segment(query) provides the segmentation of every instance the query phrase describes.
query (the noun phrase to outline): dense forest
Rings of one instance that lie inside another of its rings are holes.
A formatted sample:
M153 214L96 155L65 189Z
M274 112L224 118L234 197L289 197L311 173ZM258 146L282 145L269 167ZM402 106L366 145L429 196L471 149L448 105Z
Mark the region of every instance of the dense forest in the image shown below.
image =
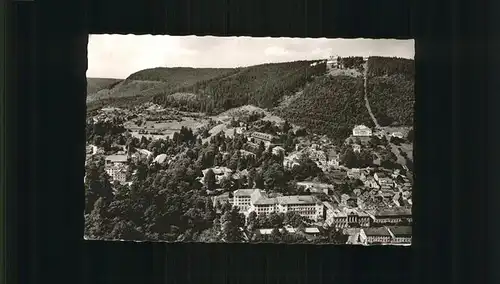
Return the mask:
M342 68L352 69L356 69L360 71L361 73L363 70L363 66L364 62L363 57L361 57L357 56L359 57L337 57L337 61L338 65Z
M384 126L395 125L413 125L413 118L415 97L414 90L414 61L409 59L377 57L370 57L368 61L368 97L371 108L380 125Z
M348 137L353 127L358 124L364 124L368 126L372 126L372 122L365 106L363 95L363 79L344 76L331 77L325 76L315 80L305 88L301 96L294 100L293 103L279 113L291 122L305 127L309 130L315 133L326 134L338 139L342 140Z
M406 79L403 75L398 74L385 77L380 77L370 78L368 81L368 97L372 111L377 119L378 123L382 126L387 126L394 125L399 126L403 125L408 126L413 125L414 104L415 100L414 89L414 82Z
M392 57L394 58L384 57L369 57L368 62L368 76L371 77L387 76L396 75L402 75L408 80L413 81L415 74L415 69L414 60L402 58Z
M355 124L372 125L363 100L363 82L357 78L338 76L333 78L325 76L326 68L324 61L297 61L293 62L268 64L232 69L156 68L143 70L130 75L123 84L134 81L161 81L160 85L120 98L108 98L88 103L88 111L111 105L121 107L151 101L167 107L174 107L188 111L199 111L211 114L216 114L235 107L250 104L265 108L273 108L286 96L292 95L304 87L304 92L286 108L278 113L298 125L307 127L314 131L344 138ZM368 97L372 111L381 125L411 125L413 120L414 88L414 61L409 59L378 57L369 57L368 62ZM362 57L357 57L337 58L345 68L362 68Z
M244 68L239 72L230 76L204 81L200 81L190 86L177 89L176 91L181 92L197 94L198 100L189 100L188 105L188 109L196 111L201 111L209 113L218 113L236 107L248 104L252 104L264 108L270 108L276 105L283 96L289 95L309 81L315 76L325 73L326 68L325 64L310 65L315 61L298 61L292 62L260 65ZM154 102L166 106L179 106L179 101L171 96L172 92L164 92L155 96Z
M245 240L256 241L311 242L300 236L291 236L278 230L287 225L303 228L310 222L296 214L252 215L245 225L243 215L226 203L213 202L207 192L216 188L223 188L227 193L240 188L256 187L269 189L273 192L285 194L312 194L294 186L297 180L324 178L314 162L306 159L303 164L288 171L283 166L283 156L274 155L263 147L258 150L255 158L243 156L239 153L247 137L240 135L230 138L221 133L211 138L211 143L201 143L190 129L184 128L171 139L152 140L145 138L139 139L132 137L126 132L120 133L120 127L112 123L93 126L89 120L88 129L89 140L100 141L111 139L113 143L124 145L132 151L137 148L147 149L156 154L165 153L170 157L177 157L169 162L148 165L151 161L134 160L127 174L132 182L130 186L111 182L104 169L104 161L100 158L91 159L87 162L85 186L86 203L85 216L86 223L85 234L88 238L97 239L158 240L166 241L237 242ZM248 169L248 174L235 178L225 178L217 182L214 175L209 170L206 174L204 186L198 179L203 176L202 169L215 166L223 166L235 170ZM344 236L326 229L316 241L345 243ZM268 236L253 235L258 228L275 228L276 232ZM224 156L220 149L229 154ZM246 231L241 231L239 227L244 227Z
M137 80L142 81L155 81L166 82L172 85L176 85L178 87L183 87L190 86L198 82L217 78L221 78L235 73L240 70L236 68L199 68L177 67L159 67L155 68L145 69L132 74L124 82Z

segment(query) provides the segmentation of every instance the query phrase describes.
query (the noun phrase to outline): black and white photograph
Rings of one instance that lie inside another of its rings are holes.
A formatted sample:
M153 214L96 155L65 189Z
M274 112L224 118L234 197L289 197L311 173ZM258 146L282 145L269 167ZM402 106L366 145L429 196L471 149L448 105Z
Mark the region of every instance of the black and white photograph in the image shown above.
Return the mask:
M87 240L162 242L326 244L345 245L412 245L412 216L414 116L414 40L184 36L120 35L90 35L88 46L85 188L85 227L83 238Z

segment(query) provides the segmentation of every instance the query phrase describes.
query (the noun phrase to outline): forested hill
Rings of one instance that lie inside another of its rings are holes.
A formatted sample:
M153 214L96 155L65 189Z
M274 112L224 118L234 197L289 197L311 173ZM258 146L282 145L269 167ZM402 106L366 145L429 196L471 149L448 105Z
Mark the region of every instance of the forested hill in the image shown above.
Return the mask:
M291 94L302 87L306 82L314 77L325 73L326 67L324 63L318 64L314 61L298 61L294 62L266 64L237 69L234 73L227 76L215 78L207 80L201 80L188 86L174 90L178 93L189 94L184 101L182 96L175 95L170 89L154 96L154 102L166 106L180 106L184 107L188 110L200 111L210 113L218 113L232 108L250 104L265 108L271 108L278 104L283 97Z
M113 88L116 84L123 80L119 79L99 78L87 78L87 94L93 94L98 92L104 89L109 89Z
M157 68L142 70L131 75L108 91L95 95L93 101L88 103L88 109L92 110L103 106L112 105L120 107L151 101L164 106L176 107L184 110L205 112L211 114L216 114L232 108L249 104L273 110L290 121L320 133L335 135L339 134L346 135L355 124L372 124L365 105L364 96L365 92L363 72L343 72L327 72L326 60L320 60L265 64L247 67L227 69L195 68ZM411 125L413 120L414 88L414 60L382 57L370 57L367 63L357 69L368 66L367 79L367 96L373 113L381 125ZM286 98L287 104L279 104ZM346 57L341 62L350 62Z
M381 126L398 126L403 125L408 126L413 124L414 104L415 100L414 87L414 79L415 73L414 64L414 60L398 58L374 57L368 58L368 84L367 89L368 99L370 103L371 109Z
M324 76L315 80L305 88L301 94L292 101L286 107L279 110L279 114L290 121L322 134L328 134L340 140L345 139L355 125L362 124L373 127L373 122L370 118L364 99L364 75L350 76L340 74L335 76ZM364 66L357 66L363 69L367 65L367 96L372 112L381 126L395 125L402 126L411 126L413 122L414 88L414 61L406 59L381 57L370 57Z

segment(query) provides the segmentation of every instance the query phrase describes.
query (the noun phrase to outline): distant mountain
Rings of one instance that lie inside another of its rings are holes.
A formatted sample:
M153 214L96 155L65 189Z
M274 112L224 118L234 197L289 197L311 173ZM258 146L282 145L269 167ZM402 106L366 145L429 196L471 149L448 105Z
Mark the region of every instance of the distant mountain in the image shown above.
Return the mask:
M92 94L96 93L101 90L105 89L109 89L113 87L113 86L123 80L119 79L101 78L87 78L87 94Z

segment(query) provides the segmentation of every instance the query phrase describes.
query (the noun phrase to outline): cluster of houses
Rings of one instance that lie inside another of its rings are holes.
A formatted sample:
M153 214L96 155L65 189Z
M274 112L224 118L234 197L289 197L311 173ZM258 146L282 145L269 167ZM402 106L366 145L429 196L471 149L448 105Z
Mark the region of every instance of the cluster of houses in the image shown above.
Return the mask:
M381 227L355 228L344 229L344 233L348 235L348 239L347 244L358 245L373 245L377 244L388 245L386 244L395 245L411 245L412 239L412 226L383 226Z
M372 131L372 129L364 125L357 125L353 128L352 132L352 136L355 137L365 137L378 136L376 137L381 138L386 135L385 134L382 130ZM404 134L402 132L396 131L397 132L393 132L388 136L402 139L404 138Z
M117 181L122 184L127 182L127 174L131 162L140 160L147 161L151 161L151 163L156 163L160 164L166 161L168 157L166 154L161 154L157 156L153 159L153 153L145 149L135 149L134 153L124 146L124 150L112 155L109 155L104 158L105 162L105 170L107 174L108 174L112 181ZM91 156L95 154L95 153L102 154L96 146L90 145L87 149L87 156Z
M336 153L328 155L325 151L317 149L314 144L312 147L302 149L301 151L295 152L289 155L284 157L283 166L288 169L291 169L295 166L300 165L300 161L303 156L309 157L312 161L316 163L318 167L324 171L334 168L338 168L340 165L340 156Z
M346 206L340 206L328 201L321 202L315 195L302 195L270 197L261 189L254 188L252 189L239 189L233 192L231 197L227 194L213 198L214 203L219 202L229 202L248 218L249 212L266 215L277 213L295 212L317 224L342 230L349 235L349 244L374 244L378 243L391 244L411 244L411 234L412 214L411 209L404 207L395 207L376 210L363 210ZM305 182L301 182L299 186L309 186L313 188L321 188L321 185ZM261 234L270 234L272 229L261 229ZM324 184L322 189L327 190L333 186ZM313 229L316 233L317 228L309 228L310 233L314 235ZM292 232L297 230L292 228L282 228Z
M324 219L324 223L329 226L341 229L352 227L375 227L389 224L391 225L410 224L413 222L411 209L406 207L398 207L386 208L375 210L363 210L346 206L334 206L331 202L323 202L325 211Z

